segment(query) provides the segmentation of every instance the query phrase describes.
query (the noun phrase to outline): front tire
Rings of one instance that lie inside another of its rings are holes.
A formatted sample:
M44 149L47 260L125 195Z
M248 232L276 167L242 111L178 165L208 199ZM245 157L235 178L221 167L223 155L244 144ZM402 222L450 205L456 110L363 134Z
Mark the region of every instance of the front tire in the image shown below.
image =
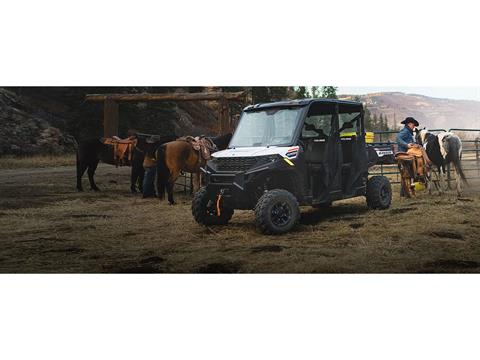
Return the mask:
M233 209L228 207L221 203L220 216L218 216L215 202L212 198L208 196L207 189L204 187L195 193L192 203L192 214L196 222L202 225L208 226L215 225L225 225L229 222L233 215L234 211Z
M374 209L387 209L390 207L392 198L392 191L390 181L384 176L374 176L367 181L366 199L369 208Z
M288 232L296 226L300 217L300 211L298 202L295 196L291 193L282 189L276 189L265 192L260 198L255 208L255 216L257 226L262 233L267 234L282 234Z

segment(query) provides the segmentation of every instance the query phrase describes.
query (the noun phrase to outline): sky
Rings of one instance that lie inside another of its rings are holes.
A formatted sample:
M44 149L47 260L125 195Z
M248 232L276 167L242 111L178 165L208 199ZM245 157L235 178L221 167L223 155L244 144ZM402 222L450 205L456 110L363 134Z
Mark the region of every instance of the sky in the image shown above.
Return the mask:
M411 93L424 95L432 97L465 100L473 100L480 101L480 86L476 87L446 86L424 86L426 87L418 86L339 86L336 94L351 94L358 95L377 92L390 92L395 91L407 93Z

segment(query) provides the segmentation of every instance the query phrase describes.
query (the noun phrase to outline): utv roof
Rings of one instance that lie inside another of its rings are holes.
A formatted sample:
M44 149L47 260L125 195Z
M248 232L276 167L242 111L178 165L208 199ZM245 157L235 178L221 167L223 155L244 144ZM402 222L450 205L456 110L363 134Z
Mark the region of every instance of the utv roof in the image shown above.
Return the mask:
M289 107L297 107L295 106L301 107L309 105L313 103L322 104L320 103L329 104L337 104L355 106L362 106L362 103L353 101L332 99L298 99L296 100L291 100L274 102L266 103L259 103L254 105L250 105L244 108L244 111L250 111L264 109L268 108Z

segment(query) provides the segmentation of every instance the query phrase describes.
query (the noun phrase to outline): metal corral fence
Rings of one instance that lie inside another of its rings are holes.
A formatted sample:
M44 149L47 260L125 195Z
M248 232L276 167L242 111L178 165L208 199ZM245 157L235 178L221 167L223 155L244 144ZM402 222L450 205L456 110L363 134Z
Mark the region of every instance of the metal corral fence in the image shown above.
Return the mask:
M186 195L188 194L192 194L193 192L192 174L188 173L185 172L180 175L175 183L175 186L174 191L179 192L181 192Z
M462 166L467 179L480 179L480 129L452 128L447 131L453 132L459 136L462 142L463 147ZM374 167L370 173L371 176L376 175L384 175L389 177L392 181L392 183L400 183L400 177L397 164L391 165L379 165ZM396 147L396 136L399 131L374 131L375 137L373 145L391 145ZM455 180L449 164L447 166L446 170L448 183ZM429 132L438 133L448 130L442 129L429 129Z

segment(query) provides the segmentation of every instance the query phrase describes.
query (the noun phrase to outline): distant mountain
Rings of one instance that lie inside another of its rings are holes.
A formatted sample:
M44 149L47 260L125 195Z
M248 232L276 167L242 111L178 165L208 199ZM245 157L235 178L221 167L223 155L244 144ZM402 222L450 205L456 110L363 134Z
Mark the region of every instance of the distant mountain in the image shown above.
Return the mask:
M408 116L412 116L420 122L421 127L433 128L442 128L447 130L451 128L476 128L480 129L480 101L446 99L440 98L436 98L415 94L408 94L400 92L380 92L361 95L338 95L342 99L354 99L358 96L364 104L365 103L371 113L379 115L382 113L388 117L388 122L391 128L395 123L398 127L401 121Z

